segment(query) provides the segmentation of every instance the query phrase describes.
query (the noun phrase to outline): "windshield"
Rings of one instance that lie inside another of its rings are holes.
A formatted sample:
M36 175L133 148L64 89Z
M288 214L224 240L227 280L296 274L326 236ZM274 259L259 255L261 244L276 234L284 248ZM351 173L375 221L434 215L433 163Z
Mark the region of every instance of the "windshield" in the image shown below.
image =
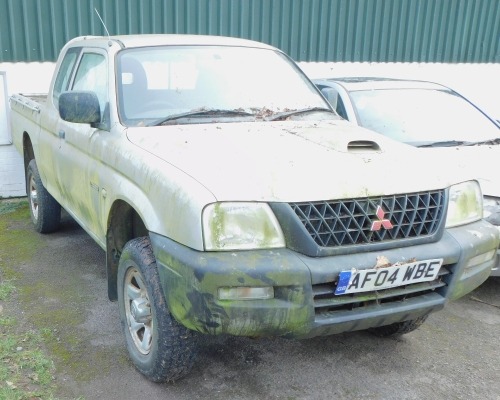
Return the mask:
M439 142L476 142L499 137L500 129L487 117L466 100L453 92L444 90L416 89L389 89L385 90L357 91L350 93L351 97L356 109L361 125L390 137L399 141L418 146Z
M316 108L329 108L328 104L318 94L315 88L292 62L280 52L265 49L215 46L167 46L124 50L118 54L117 67L118 104L120 117L123 123L129 126L148 125L177 116L191 113L198 116L210 117L206 110L217 110L217 117L234 118L263 117L286 111Z

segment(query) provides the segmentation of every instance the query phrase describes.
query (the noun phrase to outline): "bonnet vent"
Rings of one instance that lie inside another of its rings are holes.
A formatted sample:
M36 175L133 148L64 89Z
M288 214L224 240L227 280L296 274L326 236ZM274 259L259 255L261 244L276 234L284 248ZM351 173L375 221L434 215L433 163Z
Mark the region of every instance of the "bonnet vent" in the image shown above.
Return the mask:
M358 140L356 141L352 141L348 143L347 148L348 152L362 153L380 151L381 149L379 145L375 142L367 140Z

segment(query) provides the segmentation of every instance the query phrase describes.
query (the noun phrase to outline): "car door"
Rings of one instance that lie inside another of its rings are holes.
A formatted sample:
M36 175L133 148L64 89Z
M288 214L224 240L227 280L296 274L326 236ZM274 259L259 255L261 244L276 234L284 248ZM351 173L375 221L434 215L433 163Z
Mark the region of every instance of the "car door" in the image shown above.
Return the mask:
M37 144L38 151L37 158L37 163L45 185L51 194L62 204L64 203L59 186L58 168L56 167L61 145L61 139L57 128L59 123L58 100L61 92L67 90L69 83L81 51L81 47L74 47L67 50L58 68L52 90L52 96L47 98L46 109L41 113L40 128L40 132Z
M59 119L57 129L60 141L56 164L59 189L62 193L63 204L78 222L96 239L101 236L99 186L92 177L102 164L102 160L96 159L90 149L106 131L84 124L72 123ZM108 99L108 62L106 53L97 49L84 49L81 53L76 67L68 87L68 91L91 91L97 94L99 101L102 121L106 118Z

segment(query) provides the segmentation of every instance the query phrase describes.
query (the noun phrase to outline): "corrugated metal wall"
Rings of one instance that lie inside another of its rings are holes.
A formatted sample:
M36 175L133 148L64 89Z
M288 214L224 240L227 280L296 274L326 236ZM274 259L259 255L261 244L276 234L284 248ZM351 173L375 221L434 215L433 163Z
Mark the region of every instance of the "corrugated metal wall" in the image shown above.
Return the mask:
M64 43L75 36L92 34L101 35L105 32L94 10L99 10L111 34L154 33L186 33L236 36L265 42L282 49L298 61L449 62L500 62L500 0L0 0L0 61L54 61Z

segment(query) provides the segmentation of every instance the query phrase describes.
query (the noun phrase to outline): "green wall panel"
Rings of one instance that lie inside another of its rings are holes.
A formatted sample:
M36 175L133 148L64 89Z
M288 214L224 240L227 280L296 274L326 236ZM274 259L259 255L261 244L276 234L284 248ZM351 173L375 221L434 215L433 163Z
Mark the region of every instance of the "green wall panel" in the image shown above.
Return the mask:
M96 14L97 8L111 34L160 33L180 33L222 35L253 39L271 44L285 51L298 61L361 61L384 62L500 62L500 0L183 0L0 0L0 62L25 61L54 61L59 51L66 41L76 36L87 35L104 35L105 31Z

